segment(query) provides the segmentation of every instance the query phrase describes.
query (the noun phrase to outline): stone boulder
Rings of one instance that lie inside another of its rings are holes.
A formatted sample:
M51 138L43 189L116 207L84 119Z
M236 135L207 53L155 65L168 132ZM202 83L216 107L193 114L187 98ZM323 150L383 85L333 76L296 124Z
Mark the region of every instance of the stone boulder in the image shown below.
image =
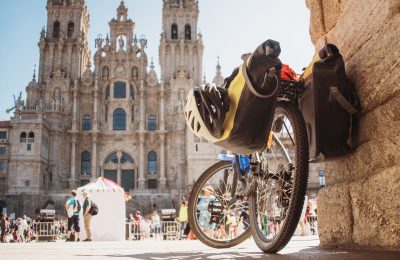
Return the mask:
M326 187L320 191L318 202L319 225L318 229L322 246L400 248L400 53L400 0L305 0L310 12L310 35L317 51L326 43L332 43L338 46L344 58L347 74L354 84L362 106L355 142L356 148L352 154L326 163Z

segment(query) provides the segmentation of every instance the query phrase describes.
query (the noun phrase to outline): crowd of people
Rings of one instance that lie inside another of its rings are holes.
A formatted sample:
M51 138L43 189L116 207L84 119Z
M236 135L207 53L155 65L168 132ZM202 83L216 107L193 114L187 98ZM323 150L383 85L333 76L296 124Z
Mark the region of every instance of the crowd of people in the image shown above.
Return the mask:
M173 234L172 239L188 239L190 232L190 226L188 222L188 202L182 199L178 216L168 221L162 221L158 211L154 211L146 216L142 216L140 211L136 211L135 216L130 213L127 222L130 231L127 239L138 240L142 240L146 238L153 238L157 240L167 239L168 233ZM232 239L236 237L249 227L249 217L246 211L242 210L227 212L224 216L224 221L217 226L210 226L216 223L210 223L208 211L201 211L202 205L208 205L206 194L198 204L198 212L208 212L199 215L199 223L205 233L217 239ZM0 219L1 235L0 239L2 243L25 242L29 242L37 240L40 227L40 222L39 217L35 219L26 216L10 219L6 214L2 214ZM79 221L80 204L76 199L76 191L71 192L72 197L66 201L67 218L54 220L49 227L51 233L63 240L66 236L66 241L80 241L80 228ZM316 207L309 200L305 205L299 225L295 235L309 235L316 232ZM92 216L89 212L92 203L87 193L84 193L85 200L83 204L84 225L86 230L87 238L83 241L91 241L91 236L90 223ZM278 232L281 224L278 218L273 217L274 221L268 221L267 230L272 236ZM74 236L70 236L73 232Z
M183 199L180 206L179 214L176 218L175 216L171 218L166 221L161 221L160 213L156 210L146 216L142 216L140 211L136 211L135 217L131 212L127 220L127 225L129 225L130 234L129 238L133 240L142 240L146 238L153 238L157 240L168 239L187 239L190 231L190 228L188 224L188 202Z
M39 218L33 219L24 215L24 216L13 219L11 219L6 214L2 214L0 222L1 232L0 242L5 243L18 243L35 241L39 232ZM50 233L55 234L65 234L67 227L67 219L60 219L53 222L50 227L51 228Z

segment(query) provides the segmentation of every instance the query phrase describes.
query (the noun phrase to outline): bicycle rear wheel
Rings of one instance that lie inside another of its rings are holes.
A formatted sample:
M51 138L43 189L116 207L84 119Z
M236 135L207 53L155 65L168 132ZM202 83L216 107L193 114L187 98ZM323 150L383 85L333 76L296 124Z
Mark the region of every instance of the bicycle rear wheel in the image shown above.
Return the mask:
M188 217L190 226L195 237L210 247L219 248L226 248L234 246L242 242L251 235L248 218L248 203L246 199L241 200L237 199L232 205L228 205L232 198L231 194L232 188L236 186L236 192L241 192L244 188L234 172L232 163L228 161L221 161L208 168L200 177L196 182L190 194L188 208Z
M273 140L261 154L261 172L255 177L255 186L249 197L250 226L253 237L258 247L263 251L267 253L275 253L283 248L289 241L293 235L299 222L302 210L307 187L308 175L308 142L304 120L299 110L294 104L282 102L277 104L271 131Z

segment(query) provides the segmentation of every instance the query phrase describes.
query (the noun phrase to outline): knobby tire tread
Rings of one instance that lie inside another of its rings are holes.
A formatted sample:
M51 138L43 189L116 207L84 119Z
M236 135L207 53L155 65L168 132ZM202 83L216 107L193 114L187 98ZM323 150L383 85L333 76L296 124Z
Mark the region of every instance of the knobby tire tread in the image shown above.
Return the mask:
M290 202L287 216L278 236L271 242L264 241L264 236L260 238L257 221L257 210L255 210L257 197L256 188L254 188L249 197L250 228L255 242L262 251L266 253L275 253L279 251L288 244L296 229L300 219L304 202L305 196L307 190L308 176L309 171L308 166L309 157L307 132L303 118L297 107L293 104L285 102L281 102L277 104L277 110L282 109L286 111L295 129L296 149L297 158L295 168L297 172L293 190L293 196Z

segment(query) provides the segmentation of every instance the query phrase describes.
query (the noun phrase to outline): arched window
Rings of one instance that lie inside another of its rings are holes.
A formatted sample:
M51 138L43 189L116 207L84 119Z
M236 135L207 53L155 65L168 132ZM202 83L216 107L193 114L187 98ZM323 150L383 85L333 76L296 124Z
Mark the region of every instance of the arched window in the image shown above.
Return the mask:
M134 67L132 67L131 75L132 79L137 79L138 77L138 69L135 65Z
M108 100L110 95L110 88L108 85L105 92L105 100Z
M60 32L60 23L59 21L55 21L53 24L53 38L59 38Z
M190 25L185 25L185 39L187 40L191 40L191 29Z
M26 132L22 132L20 135L20 141L21 143L25 143L27 138L27 136Z
M89 115L85 114L82 119L82 129L83 131L87 131L91 130L91 119Z
M118 158L116 152L115 152L111 154L106 158L105 163L110 163L110 162L114 163L118 163Z
M148 117L148 130L151 131L155 131L157 128L156 116L152 115Z
M81 175L90 175L90 163L91 165L90 153L87 151L83 151L81 155Z
M178 26L174 23L173 25L172 23L171 30L171 39L178 39Z
M149 175L153 175L157 174L157 154L153 151L152 151L148 153L148 173Z
M122 164L127 162L132 163L134 162L132 157L130 155L123 152L122 155L121 160L120 158L120 163Z
M133 86L131 84L130 89L130 96L133 101L135 98L135 90Z
M69 22L68 25L67 37L70 38L72 38L74 33L74 24L73 22Z
M126 98L126 84L127 83L118 81L114 83L114 98Z
M31 131L28 135L28 143L34 143L34 137L35 139L34 134L33 132L32 132Z
M113 116L113 130L126 130L126 113L123 109L119 108L115 110L114 109Z
M107 80L109 77L109 68L106 66L104 66L102 70L102 79Z

